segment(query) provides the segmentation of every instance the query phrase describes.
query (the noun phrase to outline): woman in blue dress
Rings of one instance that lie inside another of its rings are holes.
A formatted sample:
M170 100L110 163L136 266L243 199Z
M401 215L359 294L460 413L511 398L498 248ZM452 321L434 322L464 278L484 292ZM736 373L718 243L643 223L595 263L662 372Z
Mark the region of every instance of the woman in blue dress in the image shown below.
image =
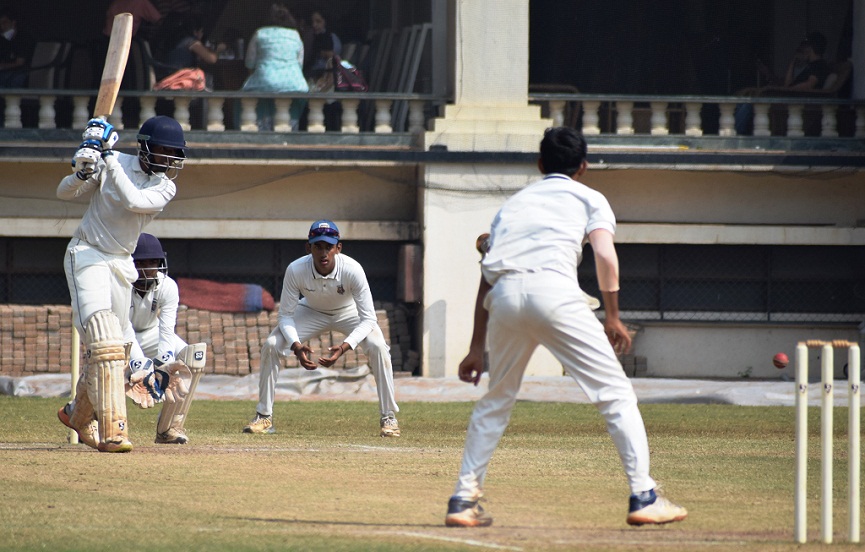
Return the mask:
M286 6L275 3L271 8L271 25L260 28L255 32L249 44L245 59L246 67L253 71L242 87L243 91L258 92L308 92L308 85L302 71L304 52L303 42L296 28L296 21ZM258 125L260 130L273 130L274 103L272 100L260 100L257 107ZM295 129L305 106L306 100L292 100L290 111L292 129Z

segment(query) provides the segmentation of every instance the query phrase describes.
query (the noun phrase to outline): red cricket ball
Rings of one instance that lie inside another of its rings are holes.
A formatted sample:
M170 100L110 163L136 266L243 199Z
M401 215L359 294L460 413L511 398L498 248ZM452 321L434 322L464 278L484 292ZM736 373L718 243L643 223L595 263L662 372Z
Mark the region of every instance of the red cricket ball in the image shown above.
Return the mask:
M773 358L773 363L776 368L781 369L785 368L789 364L789 360L788 356L784 353L777 353Z

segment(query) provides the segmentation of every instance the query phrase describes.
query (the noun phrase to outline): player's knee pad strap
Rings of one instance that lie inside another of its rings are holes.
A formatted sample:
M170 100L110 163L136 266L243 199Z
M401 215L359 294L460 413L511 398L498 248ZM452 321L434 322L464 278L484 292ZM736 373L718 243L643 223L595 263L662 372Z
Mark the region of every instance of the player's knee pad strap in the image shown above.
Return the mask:
M127 435L124 371L126 363L126 354L122 331L119 321L114 313L107 310L95 312L88 321L85 329L88 342L87 355L88 360L87 387L91 402L94 406L99 427L100 442L104 442L108 439L121 437L125 439Z

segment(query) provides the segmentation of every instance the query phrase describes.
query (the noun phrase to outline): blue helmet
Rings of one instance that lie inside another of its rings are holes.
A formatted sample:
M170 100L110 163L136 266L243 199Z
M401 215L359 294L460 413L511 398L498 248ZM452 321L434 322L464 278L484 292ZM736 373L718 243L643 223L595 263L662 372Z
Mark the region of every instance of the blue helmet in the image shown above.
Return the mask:
M157 286L159 282L157 272L167 273L167 261L165 253L158 238L150 234L142 233L139 237L136 248L132 254L138 273L138 279L133 283L133 287L138 290L144 292ZM160 260L155 269L145 268L139 266L139 261L144 261L147 260Z
M144 122L139 131L137 138L139 145L139 158L151 174L156 172L165 173L172 181L177 175L178 171L182 169L186 156L186 144L182 127L175 119L165 116L155 116ZM173 149L173 153L164 152L156 153L152 151L154 146ZM157 156L162 157L166 160L161 163L155 162Z

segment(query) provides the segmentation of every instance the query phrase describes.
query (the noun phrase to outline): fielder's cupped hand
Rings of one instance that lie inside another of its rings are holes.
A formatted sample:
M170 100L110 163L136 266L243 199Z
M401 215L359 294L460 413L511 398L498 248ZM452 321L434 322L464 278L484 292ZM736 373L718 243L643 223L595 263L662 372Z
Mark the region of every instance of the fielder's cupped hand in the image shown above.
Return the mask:
M313 370L317 368L317 364L310 359L313 351L308 345L303 345L296 342L292 347L292 349L298 359L301 366L308 370Z
M619 355L628 353L631 349L632 339L626 326L618 319L607 319L604 324L604 329L609 341L613 347L615 353Z
M458 370L459 379L468 383L472 383L477 387L484 369L484 362L483 353L470 352L460 364Z
M331 355L327 357L321 357L318 362L321 366L326 367L330 367L343 355L343 350L341 345L336 345L338 346L333 346L328 349L330 351Z

